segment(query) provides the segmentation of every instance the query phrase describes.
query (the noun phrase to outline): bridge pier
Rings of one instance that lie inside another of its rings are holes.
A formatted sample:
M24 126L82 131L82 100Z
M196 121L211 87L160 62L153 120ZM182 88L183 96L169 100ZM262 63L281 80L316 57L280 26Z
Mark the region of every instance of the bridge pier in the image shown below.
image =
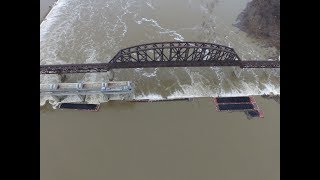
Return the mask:
M107 71L108 80L111 81L113 81L114 77L114 72L111 68L109 71Z
M77 97L80 97L78 98L82 101L80 102L85 102L86 96L87 95L81 95L77 94Z
M110 100L110 95L106 94L103 94L103 98L108 101Z
M242 69L234 69L232 72L233 76L237 78L240 78Z
M61 98L61 97L54 95L51 96L55 101L60 102Z
M66 74L58 73L57 75L59 76L60 80L62 83L65 82L66 78Z

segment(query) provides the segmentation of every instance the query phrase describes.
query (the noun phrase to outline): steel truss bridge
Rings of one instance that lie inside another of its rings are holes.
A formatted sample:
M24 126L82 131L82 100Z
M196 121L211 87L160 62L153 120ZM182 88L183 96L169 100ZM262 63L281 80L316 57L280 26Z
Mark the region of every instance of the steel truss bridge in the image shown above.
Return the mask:
M76 73L85 73L106 72L113 69L130 68L145 68L168 67L192 67L233 66L237 66L241 68L280 68L280 61L252 60L241 60L233 48L217 44L200 42L159 42L157 43L143 44L122 49L108 62L104 63L86 64L71 64L49 65L40 65L40 74L53 74Z

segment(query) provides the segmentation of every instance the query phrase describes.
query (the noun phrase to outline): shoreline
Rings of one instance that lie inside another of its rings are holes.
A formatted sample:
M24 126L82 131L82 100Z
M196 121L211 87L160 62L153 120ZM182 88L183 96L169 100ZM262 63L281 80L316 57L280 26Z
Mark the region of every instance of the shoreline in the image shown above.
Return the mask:
M246 7L238 16L235 23L233 25L238 28L242 31L248 34L248 36L261 43L266 47L275 47L277 50L277 56L280 55L280 0L254 0L249 2Z
M47 16L55 5L56 5L59 0L40 0L40 24L45 20Z

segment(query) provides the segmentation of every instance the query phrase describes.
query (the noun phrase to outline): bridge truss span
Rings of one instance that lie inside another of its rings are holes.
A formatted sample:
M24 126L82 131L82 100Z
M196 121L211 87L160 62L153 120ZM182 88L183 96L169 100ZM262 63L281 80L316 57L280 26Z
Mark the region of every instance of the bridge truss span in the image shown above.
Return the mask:
M109 63L134 62L149 62L151 61L160 62L167 61L165 62L182 61L235 61L240 59L236 53L232 48L220 45L210 43L190 42L163 42L157 43L144 44L127 48L120 50L114 58Z

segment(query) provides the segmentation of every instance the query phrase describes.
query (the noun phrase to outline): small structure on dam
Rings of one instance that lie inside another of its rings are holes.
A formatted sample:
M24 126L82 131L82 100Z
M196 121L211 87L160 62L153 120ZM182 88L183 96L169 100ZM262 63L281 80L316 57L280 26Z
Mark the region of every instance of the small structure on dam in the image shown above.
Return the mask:
M104 96L109 100L131 100L133 97L134 87L131 81L111 81L107 82L94 82L72 83L67 83L45 84L40 84L40 96L52 96L56 101L60 102L64 98L71 95L76 95L84 102L87 95L100 94Z

